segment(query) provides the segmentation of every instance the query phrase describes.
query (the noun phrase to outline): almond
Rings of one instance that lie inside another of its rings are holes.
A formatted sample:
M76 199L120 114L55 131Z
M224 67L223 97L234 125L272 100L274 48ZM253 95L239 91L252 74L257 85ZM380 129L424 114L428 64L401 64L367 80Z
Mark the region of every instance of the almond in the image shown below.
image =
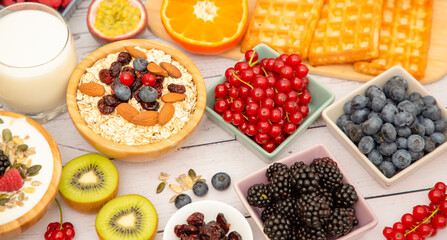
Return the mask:
M168 76L168 72L161 67L157 64L154 62L150 62L147 66L147 70L152 73L156 75L160 75L161 76L166 77Z
M184 100L186 97L186 95L185 94L177 93L166 93L168 94L164 94L161 98L162 101L168 103L172 103Z
M174 115L175 111L175 107L171 103L167 103L163 105L158 116L158 123L162 126L169 122L172 118Z
M138 114L132 118L131 122L137 125L144 126L151 126L157 124L158 120L158 116L159 116L158 112L154 111L145 111Z
M91 82L92 83L84 83L79 86L79 88L80 92L89 96L100 96L104 95L105 91L104 87L100 84Z
M180 78L182 75L181 71L175 66L173 64L166 62L161 62L160 65L163 69L167 71L168 75L174 78Z
M138 110L131 105L127 103L120 103L116 108L118 114L126 120L130 122L135 116L139 114Z
M146 53L143 52L133 47L126 46L124 47L127 52L134 58L140 58L138 57L146 59L147 57Z

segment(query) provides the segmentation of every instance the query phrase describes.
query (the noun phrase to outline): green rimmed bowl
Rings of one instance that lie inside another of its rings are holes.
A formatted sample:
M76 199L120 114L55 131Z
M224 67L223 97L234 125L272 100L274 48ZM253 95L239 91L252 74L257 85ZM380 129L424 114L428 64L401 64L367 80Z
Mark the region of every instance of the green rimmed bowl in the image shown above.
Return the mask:
M207 100L205 112L209 119L215 123L227 132L236 136L236 139L262 159L267 162L273 161L295 138L303 133L309 126L312 123L321 115L322 111L334 101L335 95L328 89L309 76L306 77L309 79L308 91L311 93L312 99L308 106L309 110L309 114L300 124L300 125L294 133L284 140L274 151L270 153L266 151L251 138L238 130L237 127L224 121L221 115L212 110L215 103L215 87L219 84L223 83L227 80L224 75L220 78L207 89ZM264 44L259 44L254 48L258 54L260 61L264 58L277 58L280 54L271 48ZM244 58L239 61L245 61Z

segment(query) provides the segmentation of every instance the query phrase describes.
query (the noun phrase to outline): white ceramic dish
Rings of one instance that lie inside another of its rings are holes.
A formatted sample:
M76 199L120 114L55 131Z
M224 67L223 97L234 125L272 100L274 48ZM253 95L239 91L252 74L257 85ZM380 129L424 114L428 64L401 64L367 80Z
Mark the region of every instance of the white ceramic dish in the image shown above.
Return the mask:
M231 206L223 202L207 200L204 200L191 203L185 206L178 210L175 214L171 216L166 225L164 231L163 236L163 240L179 240L179 238L175 235L174 231L174 227L177 225L186 224L186 220L192 213L196 212L200 212L204 214L204 222L208 223L210 220L215 220L218 213L223 213L228 223L231 224L229 232L236 231L240 234L243 240L253 240L253 234L250 226L246 219L238 210Z
M358 148L343 132L336 124L337 118L344 114L343 105L357 95L363 95L368 87L372 85L377 85L383 87L388 80L394 76L401 76L408 81L408 87L407 94L413 92L417 92L424 96L431 95L415 78L400 66L395 66L376 77L330 106L322 112L322 117L326 122L329 129L333 134L355 157L368 171L370 175L376 179L383 187L389 187L407 176L421 166L428 163L431 160L447 149L447 141L439 146L432 152L426 155L392 177L388 178L362 153L358 149ZM445 107L439 104L439 101L437 101L443 117L447 119L447 111Z

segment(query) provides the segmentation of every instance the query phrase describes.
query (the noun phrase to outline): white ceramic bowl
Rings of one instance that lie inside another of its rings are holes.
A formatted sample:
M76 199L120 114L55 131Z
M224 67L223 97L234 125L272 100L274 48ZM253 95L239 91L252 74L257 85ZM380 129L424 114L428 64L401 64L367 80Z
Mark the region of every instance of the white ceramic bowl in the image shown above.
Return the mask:
M415 78L400 66L396 66L384 72L341 99L324 110L322 114L323 119L325 120L329 129L333 134L355 157L368 171L370 175L376 179L383 187L389 187L407 176L421 166L428 163L431 160L436 157L447 148L447 141L439 146L432 152L426 155L413 163L408 167L402 170L392 177L388 178L362 153L358 149L355 143L352 142L336 124L337 119L343 114L344 114L343 105L357 95L364 95L367 88L372 85L376 85L383 87L388 80L394 76L400 76L407 80L408 84L407 94L413 92L417 92L424 96L431 95ZM447 111L445 107L439 104L439 101L437 101L439 107L444 118L447 118Z
M196 212L200 212L204 214L204 222L208 223L210 220L215 220L218 213L223 213L228 223L231 224L229 232L236 231L240 234L243 240L253 240L253 234L250 226L246 219L238 210L231 206L225 203L217 201L207 200L193 202L187 205L178 210L175 214L171 216L166 225L164 231L163 236L163 240L179 240L179 238L175 235L174 231L174 227L177 225L186 224L186 220L192 213Z

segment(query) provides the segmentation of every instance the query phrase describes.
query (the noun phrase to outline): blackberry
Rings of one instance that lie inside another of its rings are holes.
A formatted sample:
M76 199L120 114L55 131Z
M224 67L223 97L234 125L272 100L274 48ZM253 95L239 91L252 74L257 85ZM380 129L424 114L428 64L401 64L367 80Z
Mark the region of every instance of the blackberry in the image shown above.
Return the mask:
M320 184L321 186L330 190L333 191L337 189L341 186L342 182L343 176L338 167L336 163L331 159L327 157L323 157L325 158L318 158L313 160L310 167L314 167L315 171L319 174L320 178Z
M298 215L306 226L318 229L322 227L323 220L331 215L331 210L329 204L321 197L314 192L313 193L301 195L297 200L296 210Z
M292 233L292 228L291 223L286 217L281 214L272 214L264 224L264 233L272 240L289 240Z
M296 239L301 240L326 240L328 239L327 235L323 229L317 229L305 227L301 227L297 229L295 240Z
M329 190L325 188L320 187L314 192L326 201L330 207L331 208L332 208L334 204L333 195Z
M355 216L355 210L352 208L334 208L331 215L326 221L326 231L330 236L335 237L339 237L347 234L351 231L354 226L358 224L358 221Z
M274 199L276 200L282 198L289 197L291 194L291 179L288 170L283 169L275 172L272 177L270 186L270 190Z
M308 193L316 191L319 185L320 178L318 174L315 172L314 168L311 167L302 162L296 162L290 167L289 171L291 175L291 177L292 185L301 193Z
M10 162L8 156L2 151L4 150L0 150L0 176L3 176L7 168L10 166Z
M266 171L266 176L269 182L270 181L272 180L273 174L279 170L286 170L288 169L287 165L286 165L282 163L272 163L274 164L270 165Z
M275 204L271 204L269 205L263 209L262 213L261 214L261 218L263 223L265 223L269 218L272 214L276 213L276 208Z
M250 187L247 192L247 199L250 205L261 208L267 207L271 202L271 195L269 190L268 189L267 185L260 183L262 184L256 184Z
M334 192L334 202L337 207L350 207L354 205L354 204L358 199L358 197L354 187L352 185L348 184L343 184L342 187Z
M279 213L286 217L293 223L294 223L299 220L298 216L296 212L296 202L295 198L291 197L287 198L284 198L279 200L274 204L274 208L276 213Z

